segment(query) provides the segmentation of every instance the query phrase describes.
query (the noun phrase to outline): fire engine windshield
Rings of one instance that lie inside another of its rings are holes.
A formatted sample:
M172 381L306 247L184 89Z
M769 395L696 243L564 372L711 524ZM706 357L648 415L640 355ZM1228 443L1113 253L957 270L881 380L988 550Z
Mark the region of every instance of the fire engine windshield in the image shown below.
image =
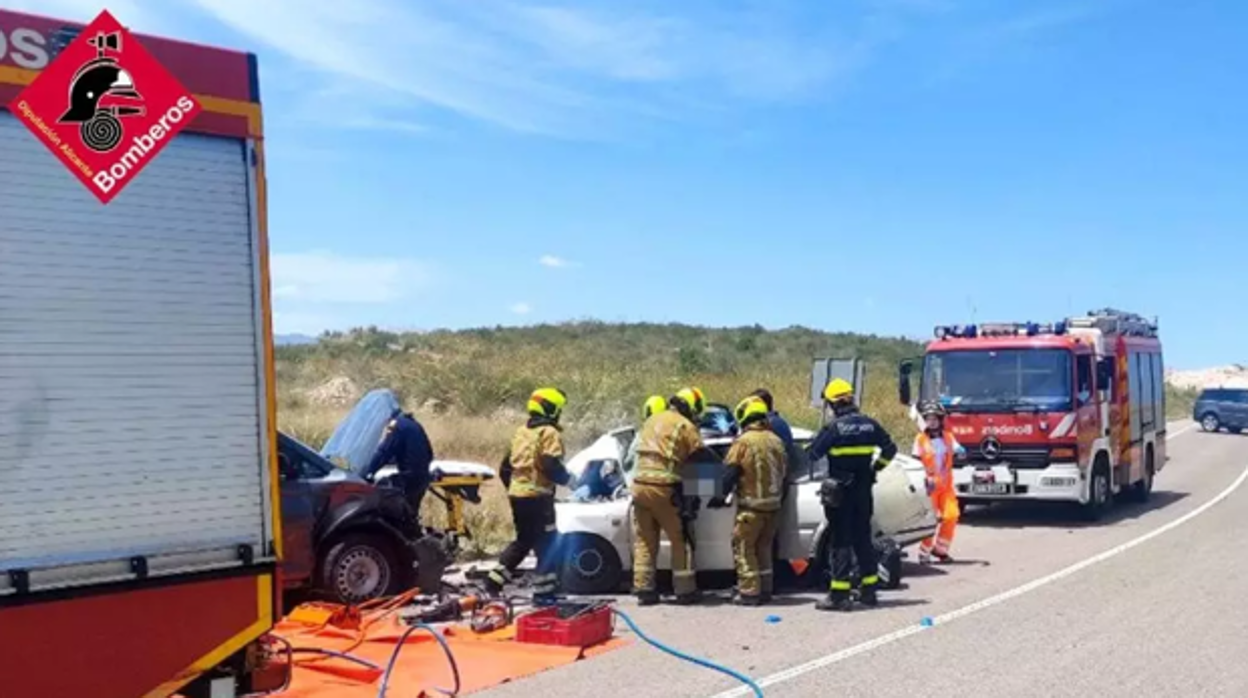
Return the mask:
M1062 349L991 349L932 352L925 357L921 395L924 400L938 399L952 411L981 412L1029 410L1034 411L1059 411L1072 409L1072 373L1070 352Z

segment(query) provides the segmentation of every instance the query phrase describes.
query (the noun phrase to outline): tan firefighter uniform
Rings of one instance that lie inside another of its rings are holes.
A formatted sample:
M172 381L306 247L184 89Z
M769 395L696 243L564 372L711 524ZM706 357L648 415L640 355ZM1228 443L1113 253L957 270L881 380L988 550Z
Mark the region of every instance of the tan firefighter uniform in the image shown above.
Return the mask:
M566 485L570 480L570 475L563 464L564 450L559 421L566 399L564 393L554 388L543 388L534 392L528 404L529 420L515 432L500 468L500 478L507 489L516 537L501 553L497 567L487 576L487 586L491 592L498 593L514 579L517 569L530 552L536 553L537 563L533 583L534 599L554 597L558 587L556 545L558 536L554 503L555 485Z
M787 465L786 451L783 441L768 427L766 406L759 400L755 411L752 403L737 410L752 419L731 447L725 459L725 464L737 472L730 474L730 482L735 483L737 510L733 534L733 546L738 582L738 592L743 597L768 599L773 591L773 547L778 525Z
M685 540L683 522L680 515L679 500L682 490L682 467L688 458L704 446L698 427L677 410L667 410L653 415L645 421L640 429L634 480L632 484L634 543L634 593L653 593L655 589L656 561L661 530L670 541L674 592L679 598L697 592L692 550Z

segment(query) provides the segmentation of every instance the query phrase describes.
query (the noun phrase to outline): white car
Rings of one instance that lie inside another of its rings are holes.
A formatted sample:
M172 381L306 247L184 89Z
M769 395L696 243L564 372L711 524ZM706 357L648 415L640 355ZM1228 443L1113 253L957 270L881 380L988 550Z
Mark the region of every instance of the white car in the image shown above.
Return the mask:
M614 593L631 580L633 533L631 523L631 498L626 487L620 487L610 496L587 501L570 501L563 487L555 511L560 534L561 584L567 593ZM924 490L922 464L900 453L891 465L880 472L874 491L876 548L881 551L880 574L884 588L896 588L901 576L901 549L915 544L934 532L939 520ZM826 458L813 463L800 462L794 472L782 516L777 545L777 564L788 561L795 573L822 585L827 583L831 539L818 492L827 469ZM735 507L708 509L705 496L695 522L695 568L700 572L727 572L735 569L731 542ZM637 429L631 426L614 429L569 459L566 466L575 479L592 466L625 468L625 456ZM703 418L703 438L707 446L722 458L735 438L737 430L726 407L714 404L711 422L720 428L707 428L708 420ZM663 536L657 562L660 571L672 569L669 542ZM814 439L812 431L793 427L794 440L802 449ZM631 481L631 473L625 470L624 476Z

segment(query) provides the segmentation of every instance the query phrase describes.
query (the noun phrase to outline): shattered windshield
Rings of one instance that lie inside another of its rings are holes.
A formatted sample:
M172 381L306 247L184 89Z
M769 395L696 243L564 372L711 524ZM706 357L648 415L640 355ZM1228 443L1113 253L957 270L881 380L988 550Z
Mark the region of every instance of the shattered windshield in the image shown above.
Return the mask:
M1055 411L1071 409L1071 390L1072 372L1070 351L1062 349L1012 349L990 350L981 349L936 352L926 355L920 396L925 400L938 399L953 411Z

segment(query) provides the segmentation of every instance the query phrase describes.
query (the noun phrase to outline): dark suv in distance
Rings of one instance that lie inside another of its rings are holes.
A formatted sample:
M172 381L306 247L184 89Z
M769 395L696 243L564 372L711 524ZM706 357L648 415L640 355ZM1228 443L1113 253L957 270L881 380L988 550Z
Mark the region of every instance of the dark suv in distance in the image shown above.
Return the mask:
M1202 391L1195 404L1192 417L1201 424L1202 429L1208 432L1216 432L1223 428L1232 433L1239 433L1248 428L1248 388L1210 388Z

